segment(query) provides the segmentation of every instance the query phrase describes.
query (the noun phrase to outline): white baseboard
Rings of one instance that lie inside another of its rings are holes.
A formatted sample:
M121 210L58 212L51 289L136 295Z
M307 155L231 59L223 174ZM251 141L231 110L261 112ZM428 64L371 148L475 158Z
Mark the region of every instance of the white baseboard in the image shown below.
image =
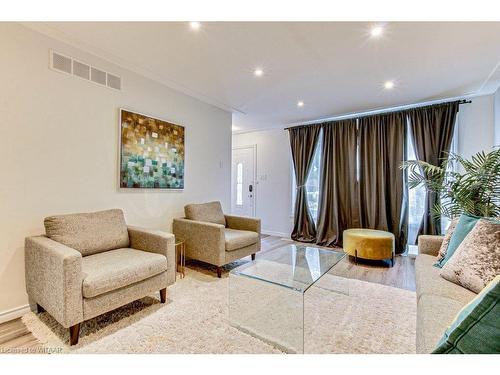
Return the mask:
M281 237L284 238L290 238L290 233L279 232L267 230L263 229L265 230L261 230L261 233L264 234L268 235Z
M28 304L26 305L17 307L13 309L7 310L0 312L0 323L3 323L12 320L16 319L31 311L30 309L30 305Z

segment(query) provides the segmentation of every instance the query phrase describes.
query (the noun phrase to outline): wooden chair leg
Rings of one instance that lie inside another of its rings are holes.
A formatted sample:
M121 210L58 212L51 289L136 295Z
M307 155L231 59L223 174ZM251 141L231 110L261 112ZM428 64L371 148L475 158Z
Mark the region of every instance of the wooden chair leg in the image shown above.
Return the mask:
M220 278L221 278L222 274L222 267L218 266L217 269L217 277Z
M160 299L161 303L165 303L167 298L167 289L165 288L160 290Z
M36 304L37 309L37 313L41 313L45 312L45 309L41 306L38 304Z
M256 254L254 253L252 254L251 255L251 259L254 260L255 260L256 256Z
M69 328L70 334L70 345L72 346L77 344L79 339L80 325L80 323L74 325Z

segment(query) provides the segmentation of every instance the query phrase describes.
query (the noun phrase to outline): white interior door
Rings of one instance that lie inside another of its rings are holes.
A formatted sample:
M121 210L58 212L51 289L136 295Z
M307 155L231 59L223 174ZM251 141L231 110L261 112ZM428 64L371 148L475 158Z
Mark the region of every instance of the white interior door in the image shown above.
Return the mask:
M236 215L245 216L255 216L255 160L255 146L248 146L246 147L240 147L232 149L232 195L231 199L232 213Z

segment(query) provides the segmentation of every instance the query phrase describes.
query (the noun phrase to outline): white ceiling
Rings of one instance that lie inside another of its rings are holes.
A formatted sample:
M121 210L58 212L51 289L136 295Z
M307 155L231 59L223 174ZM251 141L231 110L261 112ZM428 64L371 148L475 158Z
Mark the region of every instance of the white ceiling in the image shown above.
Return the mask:
M50 36L60 39L219 107L234 112L233 123L241 131L275 127L348 113L451 97L491 93L500 86L500 23L414 23L387 23L382 38L370 38L370 29L374 24L357 22L239 22L221 22L203 23L198 31L191 30L187 22L167 22L155 23L135 22L67 23L24 24ZM383 90L383 82L394 79L396 86L393 90ZM254 68L262 68L265 74L259 78L253 75ZM306 103L301 109L296 106L298 99Z

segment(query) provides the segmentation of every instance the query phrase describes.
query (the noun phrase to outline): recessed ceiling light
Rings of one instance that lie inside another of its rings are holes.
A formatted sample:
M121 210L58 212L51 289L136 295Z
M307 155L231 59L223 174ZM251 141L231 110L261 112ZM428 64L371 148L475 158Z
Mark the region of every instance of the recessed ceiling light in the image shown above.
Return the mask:
M297 104L298 107L303 107L304 106L304 102L302 101L298 101Z
M379 25L377 25L373 27L372 28L370 32L370 33L372 37L378 37L382 35L384 30L383 26Z
M201 23L199 22L190 22L190 25L191 29L195 30L199 30L201 26Z
M237 126L236 125L232 125L232 131L238 131L240 128Z
M263 70L259 68L254 71L254 75L258 77L262 76L264 72L263 71Z
M394 82L392 81L386 81L384 84L384 88L386 89L390 89L394 88Z

